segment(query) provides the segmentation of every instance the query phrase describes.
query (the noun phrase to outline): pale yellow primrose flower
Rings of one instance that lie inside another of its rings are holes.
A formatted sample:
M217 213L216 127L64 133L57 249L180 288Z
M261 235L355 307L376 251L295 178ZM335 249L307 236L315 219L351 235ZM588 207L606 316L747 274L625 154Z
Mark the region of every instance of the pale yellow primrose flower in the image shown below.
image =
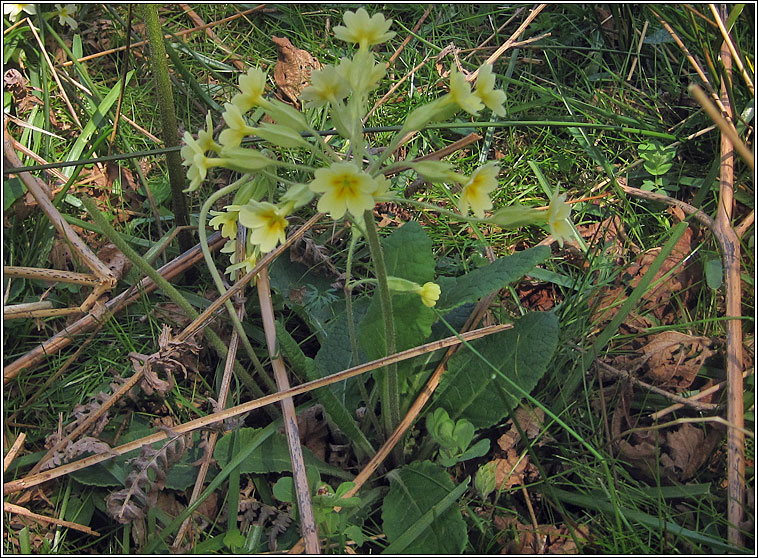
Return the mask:
M3 8L4 13L8 18L11 22L15 22L18 18L21 13L25 12L28 14L33 15L37 13L35 4L12 4L4 3Z
M565 202L566 194L553 196L551 200L547 213L547 224L550 232L554 239L558 241L560 247L563 247L564 240L573 237L573 230L569 219L571 210L571 206Z
M370 46L382 43L392 38L395 34L395 32L388 31L392 23L392 19L386 20L381 13L377 13L370 17L364 8L359 8L356 12L346 11L343 17L345 26L335 26L334 33L336 37L344 41L358 44L361 49L366 49Z
M220 151L221 147L213 138L213 125L210 110L206 115L206 128L198 131L197 143L204 152L211 150L216 152Z
M328 65L319 70L313 70L311 77L311 84L303 90L300 96L301 100L305 101L304 106L306 108L319 107L329 103L333 105L344 99L350 92L350 86L335 66Z
M471 86L466 80L464 75L459 72L452 65L450 75L450 94L454 102L463 110L475 116L484 106L480 98L471 92Z
M441 292L440 286L432 282L428 282L421 286L417 292L422 298L422 302L425 306L429 307L433 307L436 303L440 296Z
M259 252L256 248L247 254L245 259L238 263L234 263L226 268L225 273L231 274L233 279L235 279L236 271L242 269L245 274L252 270L258 262ZM232 249L231 261L236 262L236 255L233 244ZM234 240L229 242L234 244Z
M213 227L216 230L221 229L222 236L229 239L235 239L237 234L238 211L223 211L223 212L212 210L210 212L214 217L209 221L209 225Z
M490 210L493 206L489 193L496 189L498 185L497 180L497 176L499 172L499 167L497 163L492 162L477 169L466 184L464 184L459 203L459 208L465 216L470 208L476 217L483 218L485 210Z
M249 69L247 73L239 76L239 87L241 92L234 95L231 101L231 103L237 106L243 113L260 104L265 100L262 97L266 82L266 75L259 67L254 67Z
M230 103L224 103L225 112L222 115L228 127L221 132L219 136L219 140L222 145L226 147L236 147L240 145L242 140L245 136L251 135L255 133L255 129L247 124L238 105Z
M183 159L182 164L189 167L187 171L187 177L190 181L190 186L183 192L190 192L196 190L202 182L207 177L207 169L212 166L210 159L205 156L205 150L192 136L189 132L185 132L184 137L185 143L180 152Z
M319 200L317 207L319 212L328 213L334 219L340 219L347 210L352 216L359 217L365 211L372 209L375 205L375 201L371 193L377 190L376 181L370 176L359 169L354 163L349 162L333 163L330 167L317 169L314 174L315 178L308 185L312 191L323 194Z
M64 24L74 29L78 28L78 23L72 16L77 12L77 6L74 4L67 4L63 6L60 4L55 4L56 9L59 23L62 27Z
M502 90L498 90L494 88L495 82L495 76L493 73L493 68L491 64L485 64L480 67L476 82L474 93L483 103L486 106L499 116L503 117L507 114L503 105L506 95Z
M239 222L252 231L249 238L251 243L259 247L261 253L267 253L274 249L279 242L284 242L286 238L285 232L287 227L286 212L270 202L261 202L251 201L241 208L239 214Z
M357 52L352 59L345 57L341 58L337 71L348 84L352 88L353 92L359 95L364 95L378 87L381 80L384 76L386 72L386 65L375 63L375 58L372 52L366 50Z

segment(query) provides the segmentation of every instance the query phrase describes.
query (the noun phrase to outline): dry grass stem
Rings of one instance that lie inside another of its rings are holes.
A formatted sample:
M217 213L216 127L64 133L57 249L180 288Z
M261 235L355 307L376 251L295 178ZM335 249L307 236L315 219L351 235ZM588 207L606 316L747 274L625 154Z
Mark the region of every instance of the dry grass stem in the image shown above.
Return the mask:
M18 436L12 445L8 452L4 458L3 465L3 472L5 472L16 456L22 448L26 438L26 434L22 432Z
M89 535L99 537L100 533L92 530L91 528L72 522L57 519L32 512L26 508L8 502L4 502L4 512L16 514L25 517L27 517L38 522L46 523L68 528L83 532Z

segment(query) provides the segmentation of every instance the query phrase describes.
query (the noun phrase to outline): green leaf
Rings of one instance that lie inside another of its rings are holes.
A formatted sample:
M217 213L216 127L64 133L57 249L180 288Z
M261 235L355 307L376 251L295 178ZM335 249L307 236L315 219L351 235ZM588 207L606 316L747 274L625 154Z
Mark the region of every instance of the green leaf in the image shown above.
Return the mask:
M723 278L723 269L721 259L717 257L707 259L704 266L706 281L709 287L715 290L719 289L722 284Z
M396 230L382 241L387 274L413 281L421 285L434 279L434 273L436 265L432 250L432 241L418 222L411 221Z
M485 360L464 346L450 359L447 372L443 376L436 392L435 405L446 409L452 419L466 418L478 428L489 427L505 417L506 410L503 404L498 386L511 396L511 405L514 409L524 396L512 386L508 379L529 394L544 374L558 343L559 325L557 317L551 312L534 312L527 314L514 323L514 328L469 343ZM492 366L500 372L495 373Z
M6 211L10 208L13 203L25 193L26 189L20 179L16 177L11 177L4 180L3 191L3 210Z
M468 536L465 522L458 507L453 505L468 486L469 478L456 488L445 469L429 461L413 463L389 474L390 488L382 507L383 530L391 544L383 552L389 553L422 554L426 555L443 554L460 554L466 546Z
M240 473L264 473L288 471L292 470L289 452L285 436L277 431L263 442L258 449L240 463ZM344 471L320 461L308 448L302 448L305 465L309 469L314 468L321 473L350 481L354 476ZM233 458L231 447L231 436L227 435L218 440L214 453L214 457L223 469ZM243 428L237 431L240 437L239 447L244 448L254 440L260 429L252 428Z
M485 266L471 271L464 275L456 278L440 277L437 281L441 288L441 294L436 306L443 313L469 302L475 302L484 296L505 286L519 279L550 257L551 252L548 247L541 246L514 253L513 255L500 258Z

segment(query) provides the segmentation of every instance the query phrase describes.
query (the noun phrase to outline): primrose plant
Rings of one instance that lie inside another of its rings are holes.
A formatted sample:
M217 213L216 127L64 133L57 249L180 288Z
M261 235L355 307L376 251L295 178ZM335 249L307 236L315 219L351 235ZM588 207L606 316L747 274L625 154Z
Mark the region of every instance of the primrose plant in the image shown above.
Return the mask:
M516 280L550 255L548 248L537 249L506 264L493 263L488 270L478 269L461 278L437 277L431 241L418 223L409 222L380 241L372 210L377 202L392 201L432 210L471 224L507 227L544 226L560 244L573 233L565 195L554 194L546 211L515 204L493 210L492 194L498 189L498 163L488 162L467 175L456 170L451 163L442 161L395 161L390 158L410 135L462 111L475 116L487 110L504 117L505 92L496 88L492 65L481 65L474 85L453 66L450 71L448 93L411 111L383 150L368 148L361 122L368 112L370 98L385 77L386 64L376 59L373 47L392 39L391 20L361 9L344 13L344 24L334 27L335 37L358 47L351 56L312 72L310 84L300 94L304 109L325 107L339 138L328 142L314 128L301 110L265 95L267 75L257 66L239 77L239 90L224 107L225 128L214 138L211 116L195 137L185 132L182 154L190 185L187 191L195 191L217 166L241 173L242 178L210 195L200 213L200 229L204 232L207 213L211 214L210 224L229 240L221 252L230 254L231 265L225 270L233 278L252 269L261 256L275 249L286 237L288 219L316 199L317 211L350 225L352 236L347 261L346 316L341 354L349 338L353 365L363 357L374 359L421 344L432 335L432 326L448 312ZM361 385L362 401L378 401L383 429L373 437L361 431L381 426L375 414L357 429L354 408L336 411L328 405L344 404L348 395L321 401L341 430L352 438L362 453L373 454L372 441L386 439L400 422L399 393L420 384L418 371L402 363L388 366L375 375L376 398ZM471 420L450 408L450 417L437 414L434 428L445 464L470 459L485 446L470 446L474 430L490 420ZM460 188L456 207L444 208L399 196L397 186L387 177L409 167L427 182ZM355 280L350 277L355 246L360 238L366 238L375 276ZM353 313L351 291L359 283L376 286L369 303ZM318 354L315 362L301 358L308 366L321 367L317 376L343 369L338 357ZM211 211L215 201L234 193L233 201L221 211ZM267 114L267 122L253 124L249 116ZM321 347L322 353L334 349L328 337Z

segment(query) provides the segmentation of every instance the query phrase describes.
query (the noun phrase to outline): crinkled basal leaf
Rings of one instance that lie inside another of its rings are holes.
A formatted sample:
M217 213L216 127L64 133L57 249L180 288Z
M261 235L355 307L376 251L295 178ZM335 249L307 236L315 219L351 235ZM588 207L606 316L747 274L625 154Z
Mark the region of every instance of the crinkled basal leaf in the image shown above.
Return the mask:
M240 464L240 473L262 473L291 471L292 467L286 440L283 434L275 433L264 441L259 448ZM329 475L346 480L350 480L354 477L341 469L329 465L320 460L307 448L302 447L303 455L306 468L315 468L324 475ZM221 468L227 465L233 458L231 447L232 435L224 435L217 443L214 456ZM260 429L250 428L242 428L237 431L240 437L239 447L242 448L251 441Z
M415 282L421 285L429 281L433 281L436 264L432 250L432 241L418 222L410 221L382 240L385 263L388 275L399 277Z
M496 260L487 266L473 270L462 276L454 278L446 277L440 277L437 281L441 288L441 294L436 306L440 311L445 312L469 302L473 302L490 293L518 280L540 263L544 262L550 255L550 248L542 246L528 249Z
M455 488L446 470L430 461L412 463L389 474L390 489L383 502L382 511L383 529L390 543L396 540L436 505L440 504ZM467 544L467 531L466 524L457 505L451 505L441 512L437 518L409 544L402 549L403 554L460 554Z
M533 312L527 314L514 323L514 328L471 342L473 347L500 372L499 374L470 350L463 346L450 360L447 371L443 376L436 392L435 405L446 409L452 419L466 418L478 428L491 426L505 417L507 412L497 385L511 397L510 406L515 409L523 397L503 376L508 378L529 394L543 375L557 346L559 330L558 318L551 312Z

